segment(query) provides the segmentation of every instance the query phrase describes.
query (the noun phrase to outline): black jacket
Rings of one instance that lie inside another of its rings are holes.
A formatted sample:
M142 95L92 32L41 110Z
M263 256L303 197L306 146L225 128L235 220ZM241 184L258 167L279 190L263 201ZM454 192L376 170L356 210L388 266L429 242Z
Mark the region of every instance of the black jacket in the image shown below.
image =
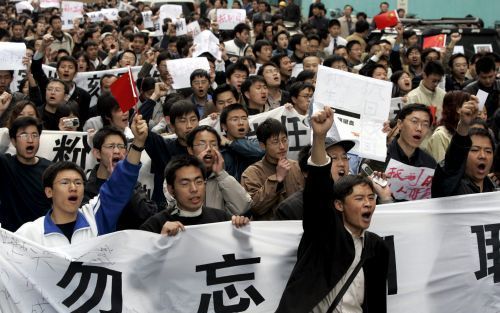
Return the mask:
M452 138L444 160L440 162L436 168L432 182L431 192L433 198L476 193L481 192L478 186L471 181L465 174L466 164L469 151L472 144L471 140L469 136L462 136L456 133ZM495 186L489 177L485 177L483 184L483 192L488 192L495 191Z
M151 200L149 198L147 194L142 188L141 184L137 182L133 193L121 214L117 223L117 230L136 229L149 218L158 212L157 205ZM106 181L97 178L97 170L100 165L96 165L90 173L85 186L85 196L84 203L87 203L91 199L99 194L100 187Z
M276 312L309 313L335 286L345 274L353 261L355 252L354 243L350 234L344 227L341 215L332 208L332 191L333 181L330 175L330 164L320 167L310 167L304 191L304 214L303 223L304 233L300 243L297 255L297 261L288 281ZM382 239L373 233L365 234L364 251L366 258L363 268L365 279L365 296L363 306L363 312L383 313L387 311L386 306L386 283L388 268L389 251Z

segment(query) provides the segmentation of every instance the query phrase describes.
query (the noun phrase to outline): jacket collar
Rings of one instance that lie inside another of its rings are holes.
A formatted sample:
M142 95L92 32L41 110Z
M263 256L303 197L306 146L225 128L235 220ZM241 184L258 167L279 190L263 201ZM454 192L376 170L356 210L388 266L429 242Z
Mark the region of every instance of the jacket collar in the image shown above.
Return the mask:
M51 216L50 216L53 210L54 209L50 209L45 216L44 223L44 235L47 235L53 233L58 233L63 234L60 228L52 221ZM74 229L74 231L85 228L89 228L90 226L83 214L79 211L77 213L77 217Z

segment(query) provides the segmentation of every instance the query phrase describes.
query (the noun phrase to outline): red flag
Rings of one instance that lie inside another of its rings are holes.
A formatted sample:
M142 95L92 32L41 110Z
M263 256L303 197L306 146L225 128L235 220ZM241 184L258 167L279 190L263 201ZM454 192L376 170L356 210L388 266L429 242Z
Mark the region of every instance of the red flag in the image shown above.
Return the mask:
M399 18L396 10L392 10L394 11L390 11L374 16L374 18L373 19L376 25L377 29L381 30L386 28L387 27L392 27L397 25L399 21Z
M446 34L440 34L438 35L426 37L423 40L423 47L424 49L429 48L440 48L445 47L446 41Z
M138 100L135 83L130 69L129 67L129 71L125 73L116 80L110 87L110 91L117 101L123 113L128 111L137 104Z

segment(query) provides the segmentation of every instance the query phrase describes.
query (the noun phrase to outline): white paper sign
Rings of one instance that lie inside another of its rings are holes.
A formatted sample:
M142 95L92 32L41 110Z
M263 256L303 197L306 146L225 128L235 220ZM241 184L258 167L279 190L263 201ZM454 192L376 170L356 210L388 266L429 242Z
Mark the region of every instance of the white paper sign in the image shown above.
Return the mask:
M81 17L83 17L82 13L83 11L83 2L73 1L62 1L61 3L62 11L62 15L61 17L64 31L65 30L72 29L73 27L73 19Z
M23 10L28 10L31 12L33 12L34 8L31 4L30 2L26 1L19 1L21 2L17 2L15 6L16 8L16 12L19 13L17 14L22 13Z
M118 9L114 8L105 8L107 9L102 9L101 11L108 20L114 21L118 19L118 13L119 13Z
M465 46L459 45L455 45L453 50L453 54L455 54L460 53L465 54L464 47Z
M60 0L40 0L40 7L43 8L59 8L60 6Z
M489 94L486 92L480 89L478 89L478 91L476 95L478 97L479 101L478 108L480 112L483 111L485 104Z
M387 151L386 144L386 134L382 133L383 125L389 115L393 83L330 68L319 66L318 70L313 110L322 109L325 104L336 109L335 115L344 115L342 123L335 125L341 137L339 139L359 140L359 151L356 146L352 152L360 156L380 161L385 161Z
M241 23L245 23L246 19L246 9L216 9L217 17L217 22L219 26L219 29L224 30L234 30L235 26Z
M187 35L187 31L188 32L185 18L179 18L175 20L176 32L176 36L178 36Z
M152 18L152 11L145 11L141 13L143 14L142 15L144 23L144 27L147 28L153 28L154 26L154 24Z
M183 14L182 7L181 5L177 5L165 4L160 7L160 23L162 23L162 25L165 18L170 18L174 20L178 18Z
M392 98L391 101L390 109L389 114L389 119L391 120L395 119L403 107L404 106L403 99L402 97L398 97L396 98Z
M22 43L0 42L0 70L12 70L25 69L25 67L22 63L22 59L26 54L26 44Z
M218 60L220 60L222 56L219 47L219 40L211 31L206 30L194 37L193 43L196 45L192 55L196 57L203 53L208 52L214 56Z
M193 58L187 58L171 60L167 60L167 66L168 70L172 76L173 80L173 84L172 86L174 89L189 88L191 87L190 80L190 76L193 71L197 69L202 69L208 72L210 71L210 67L208 61L205 57L195 57Z
M199 24L198 21L193 21L195 22L192 22L187 25L187 29L188 33L191 33L191 36L194 37L201 33L201 29Z
M137 8L133 7L135 6L129 4L122 1L120 1L117 8L120 11L125 11L127 12Z
M434 169L423 167L414 167L392 159L388 163L385 173L390 177L388 180L394 198L398 200L410 200L431 199L431 193L432 179L434 175Z
M85 14L90 18L91 22L95 23L99 22L104 21L105 16L103 12L101 11L96 11L94 12L86 12Z

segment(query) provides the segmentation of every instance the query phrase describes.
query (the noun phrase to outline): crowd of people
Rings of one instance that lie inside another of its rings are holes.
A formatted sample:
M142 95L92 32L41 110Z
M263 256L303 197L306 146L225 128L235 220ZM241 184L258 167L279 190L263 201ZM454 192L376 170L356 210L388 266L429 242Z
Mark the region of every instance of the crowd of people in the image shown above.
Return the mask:
M238 228L253 221L303 219L304 233L297 256L298 260L281 301L278 312L330 312L333 303L338 312L386 311L384 280L387 274L388 251L379 237L367 231L376 205L408 200L398 197L390 185L376 182L389 179L386 169L391 159L415 168L435 169L428 198L496 191L500 172L500 153L495 151L500 139L499 54L478 52L470 57L453 51L462 38L459 32L452 33L445 49L423 49L416 32L400 23L380 38L368 36L377 25L365 14L346 4L341 18L329 19L323 2L314 0L308 17L293 0L281 1L276 9L263 0L232 1L231 9L246 9L247 21L228 31L218 29L217 10L229 7L226 0L203 0L185 17L187 23L197 22L201 31L210 30L219 40L220 59L207 52L197 56L206 58L211 70L198 69L190 73L190 88L176 90L167 63L171 60L193 57L193 33L176 36L176 21L168 18L160 22L162 36L145 27L143 12L152 11L153 21L159 18L159 8L140 1L127 4L116 20L93 22L85 13L118 6L115 0L86 3L84 17L75 19L70 29L63 30L60 8L43 9L35 2L33 10L18 12L12 2L0 6L0 42L26 43L24 62L26 77L13 89L14 70L0 70L0 226L48 247L63 246L119 230L138 229L173 236L188 226L229 220ZM387 157L385 163L361 158L351 152L355 141L326 137L334 122L334 112L329 108L311 112L319 65L393 83L392 98L401 97L404 104L396 118L385 123L384 132L387 137ZM44 130L88 131L96 166L87 173L73 162L53 162L38 155ZM101 76L97 104L91 105L92 95L74 81L79 73L123 68L141 66L136 82L139 99L136 109L123 112L109 88L119 77L111 72ZM302 149L297 159L290 159L288 131L281 121L271 118L255 126L254 136L250 136L249 118L283 106L309 121L313 143ZM141 154L145 151L150 158L155 188L150 196L138 181ZM199 123L204 117L218 121L219 129ZM43 65L54 66L58 78L49 78ZM367 164L375 171L368 178L359 175ZM379 15L389 11L389 4L381 2ZM488 94L485 102L476 96L480 89ZM291 34L286 23L294 23L299 28ZM159 77L150 76L155 68ZM304 289L317 291L302 294Z

